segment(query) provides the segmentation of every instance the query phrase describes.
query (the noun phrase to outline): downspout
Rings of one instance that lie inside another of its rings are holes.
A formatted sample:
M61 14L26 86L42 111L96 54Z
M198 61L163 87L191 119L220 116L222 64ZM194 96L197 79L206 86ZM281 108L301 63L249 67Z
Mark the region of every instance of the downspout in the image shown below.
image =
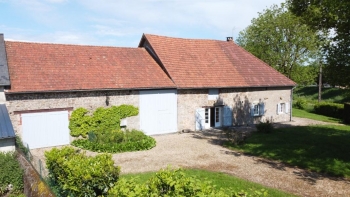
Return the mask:
M290 121L292 121L292 111L293 97L293 91L296 87L296 86L292 88L291 91L290 107Z

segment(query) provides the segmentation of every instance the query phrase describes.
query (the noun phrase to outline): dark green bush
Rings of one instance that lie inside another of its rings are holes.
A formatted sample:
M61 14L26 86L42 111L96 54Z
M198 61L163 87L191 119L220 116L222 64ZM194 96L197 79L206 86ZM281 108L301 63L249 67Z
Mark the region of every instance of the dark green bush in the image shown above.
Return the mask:
M307 102L306 99L300 98L298 98L295 103L294 106L295 108L304 110L304 108L305 110L307 106Z
M88 115L88 110L83 108L79 108L73 111L70 120L69 127L71 131L71 135L75 137L81 136L85 137L92 130L95 134L101 132L107 132L120 129L120 120L127 117L134 116L138 114L138 108L131 105L121 105L119 106L114 106L107 108L100 107L95 110L91 116Z
M217 189L211 182L207 181L200 180L193 177L186 176L181 169L172 170L168 168L168 169L159 171L153 176L144 184L138 184L133 180L127 180L122 178L108 193L108 196L118 196L122 197L137 196L166 196L173 197L177 196L190 197L195 196L218 197L231 197L254 196L267 196L267 192L265 190L259 191L255 191L247 192L243 191L237 192L230 190Z
M7 188L10 183L13 187L13 191L11 193L15 194L20 193L23 191L23 173L24 173L19 164L19 163L16 158L16 154L15 152L11 152L7 153L0 152L0 196L1 196L8 192L6 188Z
M115 131L95 133L89 133L89 139L79 139L72 141L72 145L83 149L90 150L96 152L100 152L115 153L132 151L147 150L152 148L156 145L156 141L151 137L146 135L140 131L134 130L128 131Z
M272 132L274 128L273 129L273 125L271 121L267 120L266 122L260 122L260 123L256 125L257 131L257 132L264 133L270 133Z
M49 174L50 181L56 184L59 189L55 189L60 192L60 196L93 196L106 195L109 190L119 178L120 168L114 166L114 162L110 154L103 154L92 157L87 156L70 147L66 147L62 149L53 148L50 152L45 152L46 163Z
M346 124L350 124L350 103L345 103L344 106L344 110L343 115L345 125Z
M326 116L337 118L343 118L344 105L343 104L331 103L326 102L323 102L315 104L314 109L315 113Z
M244 142L246 138L246 136L244 132L234 129L236 128L231 128L227 127L225 128L223 128L223 130L225 134L227 141L233 144L238 145L244 143Z

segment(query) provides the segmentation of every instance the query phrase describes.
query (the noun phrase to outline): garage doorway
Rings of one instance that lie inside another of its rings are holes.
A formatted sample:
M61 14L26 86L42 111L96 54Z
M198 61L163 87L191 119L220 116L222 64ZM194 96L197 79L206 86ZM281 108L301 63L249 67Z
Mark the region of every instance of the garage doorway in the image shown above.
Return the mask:
M25 113L21 114L22 124L22 134L23 142L28 145L30 149L49 147L53 146L66 145L70 143L69 130L68 126L69 122L68 117L68 111L55 111L53 112Z

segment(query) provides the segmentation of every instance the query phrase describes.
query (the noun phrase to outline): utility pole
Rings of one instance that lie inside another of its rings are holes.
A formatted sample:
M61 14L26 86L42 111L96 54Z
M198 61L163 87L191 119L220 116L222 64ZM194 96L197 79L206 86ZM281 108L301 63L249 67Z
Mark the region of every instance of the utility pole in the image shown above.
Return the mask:
M318 98L318 102L321 102L321 98L322 86L322 65L320 60L319 63L319 85Z

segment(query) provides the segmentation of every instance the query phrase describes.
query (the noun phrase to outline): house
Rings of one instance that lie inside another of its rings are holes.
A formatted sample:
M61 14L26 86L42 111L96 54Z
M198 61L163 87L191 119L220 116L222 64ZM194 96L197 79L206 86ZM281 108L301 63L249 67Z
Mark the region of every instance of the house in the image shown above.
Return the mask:
M138 48L131 48L75 45L5 41L9 74L11 85L5 88L6 104L15 130L31 148L36 148L69 144L70 138L68 127L69 116L74 108L83 107L92 110L102 106L128 104L139 107L140 115L127 118L127 127L143 130L148 135L169 133L187 129L194 130L199 130L212 127L253 124L262 120L271 119L277 122L290 120L291 90L296 84L237 45L231 40L226 41L195 39L186 39L144 34Z
M176 85L177 104L178 130L190 129L194 129L194 127L198 130L215 127L252 124L267 120L272 120L276 122L287 121L291 118L290 108L291 104L291 95L292 87L296 85L295 83L234 43L232 38L228 37L226 41L194 39L173 38L169 37L144 34L138 46L147 49L152 56L158 63Z
M5 152L14 151L15 149L15 135L13 127L7 109L6 104L5 106L6 101L4 92L4 88L9 86L10 84L8 69L6 58L5 44L3 39L3 35L1 33L0 36L0 152Z

